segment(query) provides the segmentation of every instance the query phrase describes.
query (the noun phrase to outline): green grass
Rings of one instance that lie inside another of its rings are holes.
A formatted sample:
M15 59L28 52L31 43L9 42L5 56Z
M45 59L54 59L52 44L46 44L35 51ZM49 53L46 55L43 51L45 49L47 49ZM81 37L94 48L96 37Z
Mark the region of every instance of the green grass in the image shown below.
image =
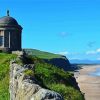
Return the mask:
M39 58L46 59L58 58L62 58L65 59L65 57L61 55L57 54L50 53L48 52L44 52L39 50L33 49L24 49L24 50L28 55L35 56Z
M54 84L56 83L52 84L48 87L51 87L49 88L61 94L64 98L64 100L83 100L84 99L81 93L77 90L71 86L67 86L63 84Z
M10 60L16 58L16 55L3 53L0 53L0 100L9 100L9 66Z

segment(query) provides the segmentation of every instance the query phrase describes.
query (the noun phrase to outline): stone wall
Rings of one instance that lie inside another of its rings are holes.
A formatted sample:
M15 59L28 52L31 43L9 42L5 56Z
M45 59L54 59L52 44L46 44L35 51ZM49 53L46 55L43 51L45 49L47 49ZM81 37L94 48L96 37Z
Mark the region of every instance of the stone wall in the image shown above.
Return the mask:
M42 87L38 85L38 81L33 77L25 75L25 73L24 72L29 69L29 70L33 70L34 69L34 65L32 64L23 65L23 66L17 64L15 60L13 61L11 61L10 64L10 84L9 88L10 94L10 100L63 100L62 96L60 94L50 90L42 88Z

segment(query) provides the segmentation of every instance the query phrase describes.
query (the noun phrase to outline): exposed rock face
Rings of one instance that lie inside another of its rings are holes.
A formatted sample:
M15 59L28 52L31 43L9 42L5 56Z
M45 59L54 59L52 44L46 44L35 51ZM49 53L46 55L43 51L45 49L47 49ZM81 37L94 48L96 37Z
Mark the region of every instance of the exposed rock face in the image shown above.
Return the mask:
M10 90L9 88L10 92L10 100L63 100L62 96L59 94L53 91L45 89L38 85L38 83L34 77L28 76L25 75L24 71L28 69L33 69L34 67L34 65L30 64L32 65L27 65L21 66L15 63L15 61L11 61L10 64Z
M63 98L61 97L62 96L57 93L53 91L48 90L41 88L43 89L41 89L32 97L36 99L34 100L63 100Z
M49 59L44 59L45 62L56 66L60 68L63 68L65 70L69 70L71 67L69 60L65 57L65 59L61 58L55 58L51 59L47 60Z

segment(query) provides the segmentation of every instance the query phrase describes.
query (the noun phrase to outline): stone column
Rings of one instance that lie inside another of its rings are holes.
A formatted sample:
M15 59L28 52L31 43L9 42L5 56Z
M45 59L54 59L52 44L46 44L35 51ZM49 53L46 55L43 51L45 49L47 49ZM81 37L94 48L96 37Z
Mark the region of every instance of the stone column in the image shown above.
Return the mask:
M9 33L9 49L10 47L10 31Z
M3 34L1 35L3 38L1 42L2 42L2 47L4 47L4 37L5 39L4 31L0 32Z

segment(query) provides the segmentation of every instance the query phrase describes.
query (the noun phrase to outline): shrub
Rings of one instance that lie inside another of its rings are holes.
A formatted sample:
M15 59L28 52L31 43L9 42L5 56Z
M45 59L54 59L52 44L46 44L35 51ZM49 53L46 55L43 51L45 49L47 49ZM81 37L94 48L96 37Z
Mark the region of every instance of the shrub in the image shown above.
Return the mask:
M26 76L30 76L34 77L34 73L33 70L25 70L24 73Z

